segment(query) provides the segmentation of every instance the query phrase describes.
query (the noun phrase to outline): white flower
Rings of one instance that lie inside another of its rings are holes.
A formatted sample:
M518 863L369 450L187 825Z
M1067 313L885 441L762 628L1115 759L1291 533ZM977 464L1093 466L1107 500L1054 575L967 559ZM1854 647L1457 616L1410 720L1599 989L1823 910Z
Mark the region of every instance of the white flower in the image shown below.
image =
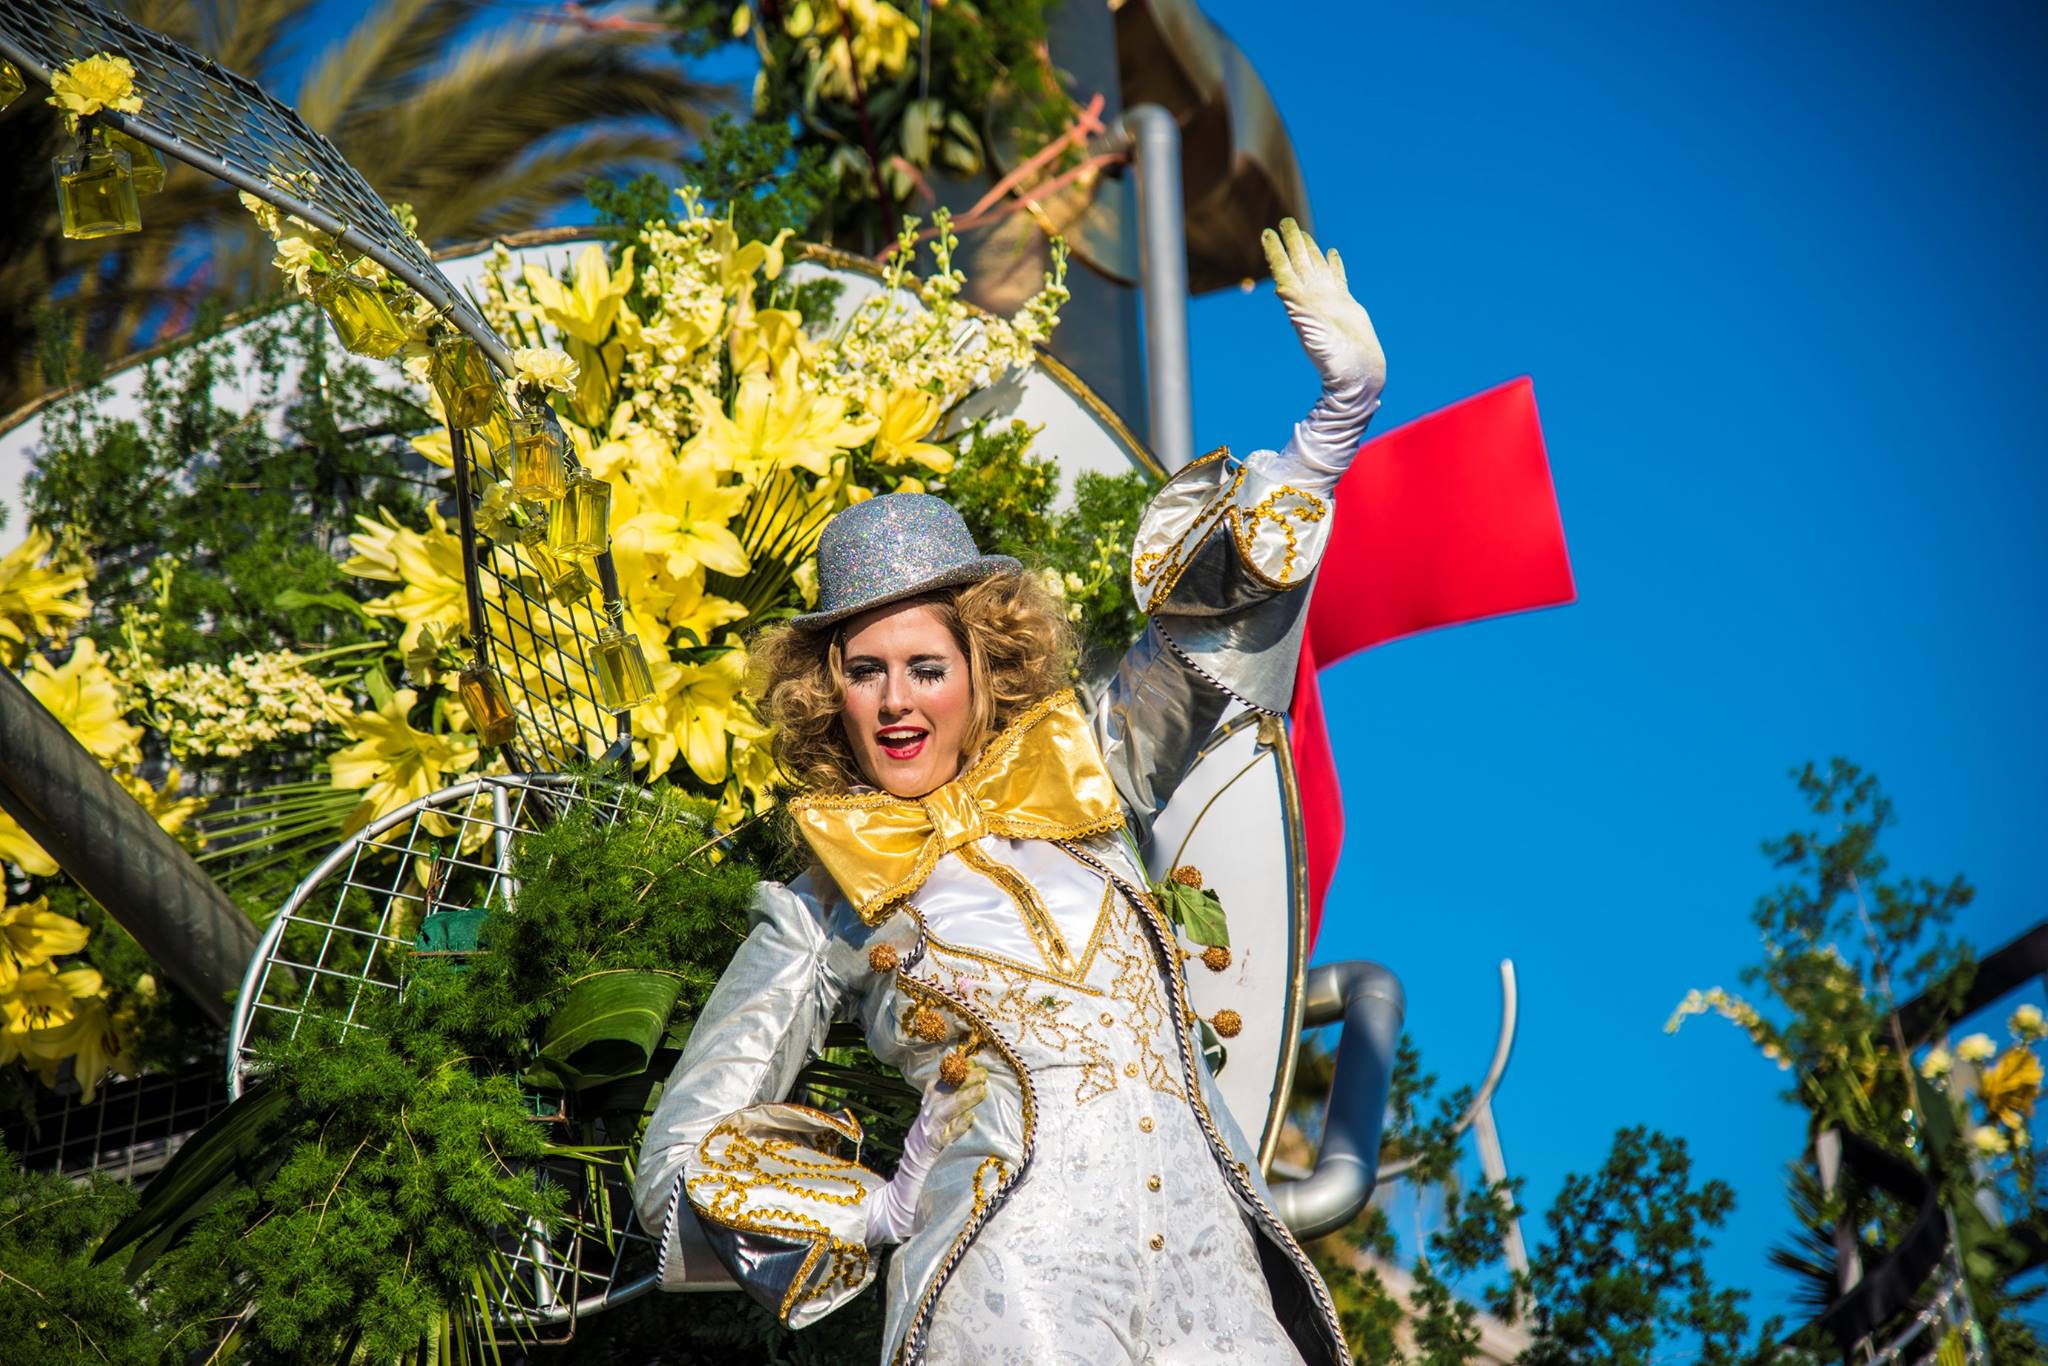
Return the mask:
M2025 1038L2038 1038L2048 1031L2048 1027L2044 1027L2044 1015L2040 1007L2032 1004L2023 1004L2015 1010L2008 1023L2009 1030L2016 1035Z
M574 391L581 367L565 353L553 348L521 347L512 352L515 377L521 382L540 389L566 393Z
M1944 1076L1951 1070L1953 1059L1947 1049L1937 1046L1929 1051L1920 1066L1921 1075L1928 1080L1936 1080Z
M1998 1054L1997 1046L1986 1033L1976 1033L1965 1038L1956 1045L1955 1055L1962 1060L1975 1063L1989 1060Z
M1997 1129L1989 1126L1980 1126L1973 1129L1969 1136L1972 1143L1980 1152L1989 1155L2002 1154L2008 1150L2009 1142L2006 1136Z

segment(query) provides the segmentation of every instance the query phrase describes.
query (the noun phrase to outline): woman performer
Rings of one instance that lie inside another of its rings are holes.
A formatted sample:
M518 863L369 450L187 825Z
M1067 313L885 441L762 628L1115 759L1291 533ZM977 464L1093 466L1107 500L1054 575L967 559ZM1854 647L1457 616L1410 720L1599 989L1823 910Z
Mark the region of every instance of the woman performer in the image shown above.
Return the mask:
M926 494L883 495L838 513L819 543L820 604L756 646L762 701L781 765L806 791L788 809L816 864L791 885L761 884L752 929L706 1004L650 1121L633 1186L640 1221L659 1235L664 1289L718 1282L722 1268L795 1328L817 1321L867 1286L889 1244L885 1363L1329 1363L1349 1360L1325 1286L1271 1208L1263 1180L1200 1055L1176 941L1149 894L1136 848L1232 699L1271 713L1287 706L1333 490L1378 402L1385 362L1367 314L1348 294L1341 263L1287 221L1262 236L1279 294L1324 386L1284 450L1204 456L1174 475L1148 505L1136 537L1132 577L1150 624L1089 716L1068 687L1074 647L1059 606L1012 558L980 554L956 510ZM782 1100L837 1018L858 1020L874 1053L924 1092L898 1168L888 1180L858 1164L858 1123Z

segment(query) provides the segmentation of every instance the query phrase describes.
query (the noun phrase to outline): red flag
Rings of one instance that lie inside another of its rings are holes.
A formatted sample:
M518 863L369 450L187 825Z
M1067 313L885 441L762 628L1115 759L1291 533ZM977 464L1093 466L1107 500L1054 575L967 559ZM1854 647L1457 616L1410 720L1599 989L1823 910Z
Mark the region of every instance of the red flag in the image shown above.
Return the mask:
M1452 405L1366 442L1339 486L1333 532L1319 571L1292 709L1292 743L1303 808L1311 890L1311 941L1341 846L1343 818L1335 764L1324 725L1316 669L1371 646L1429 629L1569 602L1576 595L1530 380L1525 376Z

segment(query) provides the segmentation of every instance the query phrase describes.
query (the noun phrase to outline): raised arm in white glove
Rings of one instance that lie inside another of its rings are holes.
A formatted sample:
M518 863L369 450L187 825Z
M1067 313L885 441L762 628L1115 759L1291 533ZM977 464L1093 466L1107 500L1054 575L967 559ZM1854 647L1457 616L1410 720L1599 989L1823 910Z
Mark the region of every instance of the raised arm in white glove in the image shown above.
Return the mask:
M970 1129L975 1110L987 1096L987 1070L970 1062L966 1078L956 1087L948 1087L935 1080L927 1086L917 1117L906 1136L903 1155L893 1178L866 1200L867 1243L871 1246L901 1242L913 1229L917 1204L926 1180L940 1152Z
M1323 394L1274 460L1265 462L1266 473L1327 497L1345 471L1376 408L1385 378L1385 358L1368 314L1349 292L1341 258L1334 248L1325 255L1292 218L1284 218L1277 232L1267 229L1261 239L1280 298L1308 356L1322 378Z

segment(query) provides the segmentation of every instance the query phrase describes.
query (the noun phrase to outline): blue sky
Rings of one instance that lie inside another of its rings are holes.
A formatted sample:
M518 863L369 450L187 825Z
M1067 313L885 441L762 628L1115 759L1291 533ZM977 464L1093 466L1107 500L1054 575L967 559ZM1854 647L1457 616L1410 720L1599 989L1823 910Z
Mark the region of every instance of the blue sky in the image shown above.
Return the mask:
M1981 893L1962 928L1987 949L2030 926L2044 910L2027 882L2043 816L2048 730L2039 703L2048 607L2047 492L2036 420L2048 286L2041 262L2047 41L2039 12L1986 4L1937 13L1903 6L1301 6L1206 0L1271 88L1299 150L1323 243L1339 246L1390 357L1379 431L1522 372L1533 375L1581 597L1572 607L1397 642L1329 669L1322 680L1346 791L1349 834L1317 957L1379 959L1405 979L1411 1031L1449 1081L1477 1080L1496 1029L1495 963L1511 956L1522 976L1523 1028L1497 1108L1509 1161L1540 1212L1565 1172L1596 1167L1615 1128L1638 1121L1688 1137L1701 1173L1731 1181L1741 1201L1710 1269L1779 1308L1786 1283L1763 1260L1784 1229L1781 1173L1803 1144L1803 1115L1775 1099L1783 1080L1729 1026L1708 1018L1667 1037L1662 1022L1688 987L1729 986L1756 948L1747 912L1774 880L1756 846L1804 815L1786 771L1808 757L1849 756L1880 775L1900 809L1890 848L1897 871L1971 877ZM1315 390L1269 288L1197 301L1192 326L1198 445L1277 443Z

